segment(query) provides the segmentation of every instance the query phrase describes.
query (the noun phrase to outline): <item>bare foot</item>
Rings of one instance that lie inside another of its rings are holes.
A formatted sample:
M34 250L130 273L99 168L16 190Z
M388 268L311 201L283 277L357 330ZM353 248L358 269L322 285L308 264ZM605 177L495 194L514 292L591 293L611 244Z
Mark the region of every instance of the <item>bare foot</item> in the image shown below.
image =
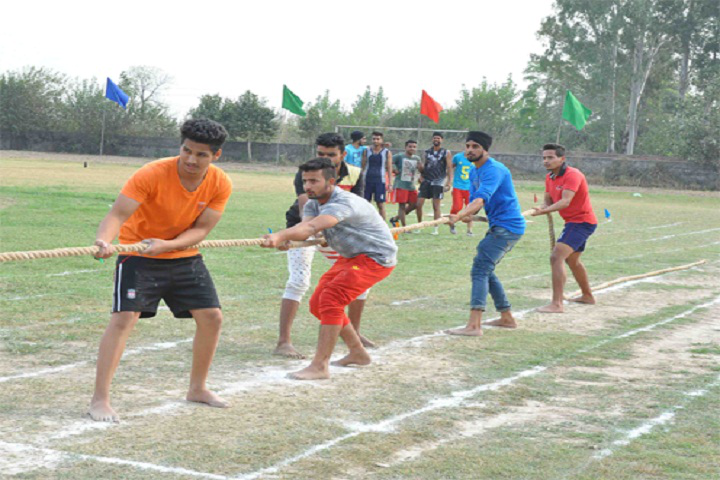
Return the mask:
M562 304L558 305L552 303L545 306L537 308L536 310L541 313L564 313L564 308Z
M87 412L91 419L95 421L119 423L120 419L118 415L111 406L108 400L102 401L98 401L92 400L88 412Z
M358 333L358 335L360 339L363 346L363 347L368 348L375 348L377 347L376 343L370 340L366 337Z
M505 328L513 329L518 327L515 321L512 317L509 319L505 319L501 318L483 323L484 326L489 326Z
M193 390L189 391L186 397L186 401L206 404L211 407L220 408L227 408L230 406L228 402L224 400L216 394L206 389L202 390Z
M367 352L364 349L359 351L349 353L349 354L342 358L336 361L331 362L332 365L337 366L363 365L367 365L371 363L371 358Z
M593 296L591 295L580 295L582 296L570 298L569 301L578 303L594 305L596 302Z
M330 375L327 368L318 368L312 364L307 367L299 371L288 374L288 378L299 380L312 380L329 379Z
M281 343L283 344L278 344L273 352L273 356L274 355L282 356L295 359L303 359L307 357L296 350L292 344L288 343Z
M462 328L452 329L445 330L444 333L451 335L470 336L482 336L483 334L481 327L471 327L467 326Z

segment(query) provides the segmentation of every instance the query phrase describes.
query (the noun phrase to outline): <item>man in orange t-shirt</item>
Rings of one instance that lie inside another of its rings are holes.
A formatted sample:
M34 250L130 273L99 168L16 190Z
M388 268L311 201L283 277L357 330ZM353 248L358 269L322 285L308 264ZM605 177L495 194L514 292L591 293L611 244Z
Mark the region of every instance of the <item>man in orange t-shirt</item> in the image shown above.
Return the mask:
M118 422L119 417L110 405L110 386L128 337L140 317L154 317L160 299L164 300L176 318L194 318L197 326L193 347L193 362L187 400L206 404L215 407L228 407L227 403L206 387L206 380L219 338L222 320L220 305L212 279L197 249L189 247L203 241L220 219L232 190L232 182L222 170L210 164L221 156L221 148L227 136L225 128L214 120L187 120L181 128L180 156L157 160L140 168L125 184L111 210L99 225L95 243L99 248L96 258L109 258L115 251L111 243L118 234L120 244L147 243L147 248L141 252L119 255L116 263L113 308L110 323L101 339L98 357L95 389L88 414L95 421Z
M597 227L597 219L592 209L589 196L588 185L584 175L576 168L571 167L565 163L565 148L558 144L546 144L543 148L543 163L547 171L544 205L534 208L533 216L551 213L557 211L566 222L563 231L556 244L551 255L551 263L553 294L551 303L537 309L541 313L562 313L564 309L563 303L566 278L564 263L567 263L582 292L581 296L569 300L580 303L594 304L595 300L592 294L587 272L580 258L585 249L587 240Z

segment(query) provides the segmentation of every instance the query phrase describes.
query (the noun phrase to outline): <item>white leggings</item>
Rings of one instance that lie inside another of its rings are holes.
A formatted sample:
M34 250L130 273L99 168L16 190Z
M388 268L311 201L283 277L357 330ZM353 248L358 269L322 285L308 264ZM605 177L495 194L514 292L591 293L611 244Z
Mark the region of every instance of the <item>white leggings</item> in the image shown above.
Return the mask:
M333 265L339 255L329 247L304 247L291 249L287 251L289 278L282 298L301 302L304 295L310 287L312 268L312 263L314 256L316 250L320 251ZM370 290L368 290L356 298L359 300L366 300Z

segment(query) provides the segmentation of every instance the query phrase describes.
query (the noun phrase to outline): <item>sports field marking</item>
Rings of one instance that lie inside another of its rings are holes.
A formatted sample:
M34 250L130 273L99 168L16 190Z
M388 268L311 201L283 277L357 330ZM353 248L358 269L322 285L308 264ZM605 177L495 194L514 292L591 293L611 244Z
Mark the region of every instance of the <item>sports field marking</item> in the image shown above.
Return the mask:
M316 445L297 455L284 460L273 465L250 473L233 477L233 480L253 480L264 475L277 473L280 469L328 449L346 440L368 432L391 432L398 423L421 414L440 409L457 407L461 405L469 398L479 393L487 391L495 391L506 386L512 385L515 381L536 375L545 370L546 367L535 367L522 371L515 375L493 382L475 387L471 389L454 392L444 397L433 399L421 408L393 416L379 422L368 424L356 424L353 431L323 443Z
M221 396L228 396L275 384L286 384L294 388L315 386L311 383L299 383L286 378L286 374L304 365L303 361L298 361L279 367L264 367L260 371L252 370L245 372L253 377L221 386L222 390L218 392ZM127 422L119 424L96 422L90 422L85 419L76 421L64 427L55 433L46 434L38 441L56 440L84 434L85 432L105 429L120 426L132 426ZM382 362L384 354L400 349L408 345L417 346L432 338L443 337L450 338L441 331L407 339L391 342L375 351L374 356L376 363ZM187 402L173 400L138 412L125 415L126 419L142 417L175 411L188 406ZM636 284L653 281L658 278L678 272L669 272L664 275L626 282L598 292L600 294L624 289ZM155 350L161 348L171 348L180 342L169 342L142 348L145 350ZM333 375L351 373L353 369L346 369L338 367L332 367ZM515 312L516 319L520 319L529 313L533 312L535 308ZM642 330L638 329L625 335L637 334ZM134 349L133 353L140 353L140 349ZM642 331L648 331L649 327L644 327ZM677 316L664 323L681 317ZM699 305L696 309L704 307ZM488 321L495 319L491 317ZM192 341L188 339L184 342ZM604 341L600 344L608 343Z
M440 408L449 408L457 404L458 398L465 399L470 391L492 390L511 383L521 376L538 373L531 369L514 376L468 390L454 393L444 398L434 400L421 409L404 413L374 424L359 424L354 431L322 444L317 445L294 457L285 460L267 469L238 477L239 478L256 478L271 472L269 469L281 468L321 451L325 450L347 439L351 438L367 431L381 431L393 427L400 421L427 411L436 410ZM622 338L642 332L647 331L676 319L684 317L701 308L720 302L719 296L715 300L692 308L687 311L652 325L621 334L616 338ZM142 465L150 469L165 469L170 467L155 466L139 462L132 462L119 459L108 459L101 457L85 456L84 459L111 462L121 462L126 465L135 466ZM187 404L183 402L173 402L149 409L144 414L166 412ZM252 388L252 384L258 384L256 379L249 382L237 382L244 384L235 386L240 390L247 390ZM169 342L164 344L160 344L144 349L158 349L158 347L168 347L178 342ZM595 345L582 350L587 351L608 343L607 339ZM228 478L220 476L209 476L200 472L194 472L198 476L203 476L207 478ZM618 286L626 288L645 279ZM402 343L415 341L420 338L407 339ZM277 371L272 377L285 372ZM383 350L389 349L392 345L388 345ZM181 469L173 471L179 473ZM548 367L535 367L544 369Z
M661 237L659 237L652 239L644 240L650 242L660 241L673 238L686 236L713 232L720 231L720 228L713 228L711 229L701 230L699 231L687 232L670 235L666 235Z
M429 296L428 296L426 297L418 297L413 299L394 301L390 303L390 305L395 306L410 304L416 302L429 299L433 298Z
M90 360L84 360L82 361L73 363L51 368L38 370L33 372L24 373L2 377L0 377L0 383L18 379L33 378L62 372L76 368L90 363ZM123 357L135 355L149 351L154 351L171 349L183 344L193 342L192 338L171 342L163 342L129 349L124 352Z
M235 477L239 480L250 480L258 478L264 475L276 473L282 468L303 459L330 448L345 440L366 432L390 432L397 423L420 414L443 408L454 408L460 406L467 399L482 391L493 391L513 383L518 379L536 375L546 370L555 364L572 356L589 352L605 345L610 342L653 329L689 315L700 309L708 307L720 302L720 295L713 300L691 308L682 313L656 323L615 336L556 359L547 366L538 366L520 372L516 375L476 387L472 389L454 392L447 396L435 399L427 403L424 407L391 417L385 420L372 424L361 424L353 431L312 447L300 454L277 463L272 466L247 474Z
M681 225L685 223L683 222L676 222L674 223L668 224L650 227L645 228L645 230L652 230L659 229L668 228Z
M59 277L79 274L105 271L106 270L98 269L82 269L84 270L65 271L60 273L48 274L44 275L47 277Z
M20 296L8 298L0 298L0 301L20 301L33 299L45 297L56 296L66 296L68 293L56 293L54 294L42 294L26 296Z
M71 453L59 450L37 447L30 445L14 443L8 443L0 441L0 463L3 473L18 474L37 468L51 468L63 461L92 461L109 464L129 466L140 470L218 480L229 480L227 476L195 471L183 468L163 466L145 462L141 462L117 458ZM25 457L13 463L10 457L14 456ZM7 456L8 460L4 460Z
M636 439L651 432L656 427L667 423L673 419L677 411L685 408L685 405L676 405L669 410L656 417L649 420L643 423L639 426L627 432L623 438L613 441L611 447L601 450L592 458L599 459L605 458L613 454L615 450L613 447L623 446L627 445ZM691 399L701 397L707 394L709 390L720 385L720 374L715 380L704 388L683 393L683 395Z

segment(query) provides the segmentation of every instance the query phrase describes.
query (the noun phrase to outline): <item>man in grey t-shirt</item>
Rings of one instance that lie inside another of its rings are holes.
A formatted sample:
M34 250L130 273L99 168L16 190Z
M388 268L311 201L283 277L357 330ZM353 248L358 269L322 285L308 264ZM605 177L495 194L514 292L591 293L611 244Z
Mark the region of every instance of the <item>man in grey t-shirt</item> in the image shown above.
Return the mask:
M290 374L291 378L302 380L329 379L329 360L339 335L350 349L348 355L332 364L341 366L370 364L371 359L345 313L345 307L366 290L388 276L396 265L397 248L388 227L370 203L335 186L337 171L328 159L316 158L300 166L305 191L310 199L305 206L302 222L294 227L264 236L263 247L287 249L290 241L303 241L324 231L325 240L341 257L321 278L310 301L310 312L321 321L317 351L310 365L304 369Z

